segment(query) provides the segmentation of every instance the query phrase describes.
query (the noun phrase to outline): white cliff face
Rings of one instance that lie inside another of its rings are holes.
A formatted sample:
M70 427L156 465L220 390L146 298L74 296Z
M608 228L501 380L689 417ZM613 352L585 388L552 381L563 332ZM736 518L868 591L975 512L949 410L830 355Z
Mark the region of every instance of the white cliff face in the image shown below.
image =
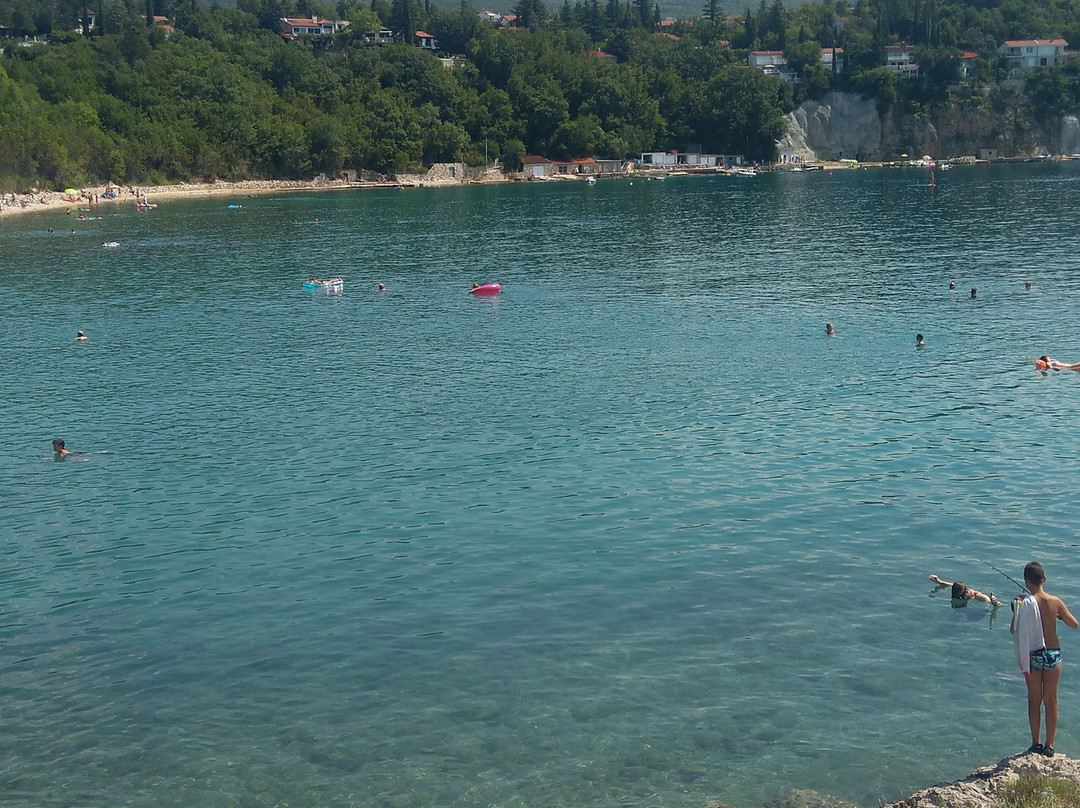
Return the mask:
M789 132L777 145L783 160L824 161L852 158L862 160L894 160L906 154L952 159L975 155L981 150L992 150L1000 157L1024 157L1047 153L1071 155L1080 153L1080 114L1069 115L1051 122L1038 123L1019 113L1016 105L1004 111L996 110L987 104L959 101L937 110L931 122L894 106L883 119L879 116L876 101L852 94L830 92L819 101L807 101L787 117Z
M1060 138L1060 153L1070 155L1080 153L1080 118L1075 115L1067 115L1062 118Z
M882 139L882 127L875 100L868 100L856 95L834 92L830 92L819 101L807 101L787 117L789 132L780 143L780 154L797 156L802 161L860 158L867 159L878 152Z

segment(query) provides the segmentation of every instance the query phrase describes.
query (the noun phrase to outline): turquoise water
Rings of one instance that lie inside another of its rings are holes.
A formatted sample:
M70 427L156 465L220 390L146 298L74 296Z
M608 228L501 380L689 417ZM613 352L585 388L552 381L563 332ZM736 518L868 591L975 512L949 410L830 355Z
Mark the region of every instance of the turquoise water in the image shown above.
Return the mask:
M1006 596L1016 589L980 558L1017 577L1030 557L1046 564L1049 589L1080 605L1075 537L1079 374L1034 372L1036 354L1077 362L1080 164L955 168L931 190L917 170L427 189L163 202L156 211L78 223L56 213L0 219L0 711L0 793L6 806L699 806L712 799L750 808L791 788L810 788L873 806L1028 747L1023 684L1012 655L1006 614L950 609L946 592L930 598L930 571ZM1079 756L1080 637L1066 633L1059 751ZM308 274L344 276L341 294L300 289ZM466 289L489 280L504 284L499 299L473 299ZM51 438L87 454L51 460Z

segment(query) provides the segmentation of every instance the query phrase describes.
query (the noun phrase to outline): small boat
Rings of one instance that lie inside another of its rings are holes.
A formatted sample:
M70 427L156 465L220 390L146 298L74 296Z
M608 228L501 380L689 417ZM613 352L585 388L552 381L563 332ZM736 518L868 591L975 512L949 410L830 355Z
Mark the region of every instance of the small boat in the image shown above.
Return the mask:
M736 169L735 174L740 177L753 177L757 176L758 172L753 169Z
M115 248L119 247L119 243L115 241L109 241L111 242L106 242L101 245L105 248Z
M474 284L473 288L470 291L471 294L478 295L496 295L500 293L501 289L501 285L498 283L490 283L482 285Z
M339 277L325 280L308 280L303 282L303 287L308 289L323 288L327 288L332 287L337 288L343 286L343 279Z

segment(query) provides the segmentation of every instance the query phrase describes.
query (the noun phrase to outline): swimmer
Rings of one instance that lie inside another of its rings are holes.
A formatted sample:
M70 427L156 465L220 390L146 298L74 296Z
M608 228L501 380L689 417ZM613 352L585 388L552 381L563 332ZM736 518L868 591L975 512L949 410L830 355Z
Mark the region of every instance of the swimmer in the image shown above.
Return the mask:
M1025 284L1025 289L1029 291L1032 287L1032 282L1030 281L1026 281Z
M77 331L76 341L85 341L88 339L82 330Z
M992 592L988 595L967 586L962 581L949 582L940 578L935 574L931 574L928 578L940 588L951 587L952 608L960 608L966 606L972 600L989 603L997 608L1001 603Z
M60 439L54 439L52 443L54 454L57 459L61 459L73 453L66 449L64 440Z
M920 333L916 335L916 347L924 347L925 345L924 336Z
M977 295L977 290L976 288L972 288L970 294L971 299L976 299Z
M384 283L379 283L378 286L379 291L386 291L387 288Z
M836 333L833 325L830 321L825 324L825 331L828 336L835 336Z
M949 285L949 289L951 290L955 290L956 289L956 285L954 281L950 281Z
M1068 370L1080 370L1080 363L1064 363L1053 359L1047 355L1044 355L1035 360L1037 369Z

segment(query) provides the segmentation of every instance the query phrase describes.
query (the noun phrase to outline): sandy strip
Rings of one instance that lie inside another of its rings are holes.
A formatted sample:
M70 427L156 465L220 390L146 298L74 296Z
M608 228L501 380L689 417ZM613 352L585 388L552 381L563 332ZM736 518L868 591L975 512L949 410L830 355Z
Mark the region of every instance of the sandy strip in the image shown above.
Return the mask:
M420 184L425 186L456 185L461 183L419 182L349 182L342 180L318 181L288 181L284 180L266 181L253 180L237 182L189 183L161 186L125 186L114 190L117 197L110 199L101 196L110 189L104 186L81 189L77 198L66 197L64 193L55 191L38 191L27 194L0 193L0 219L20 214L83 209L94 214L96 204L111 203L134 206L136 202L144 199L152 205L164 200L187 197L192 198L223 196L249 196L284 192L321 191L373 188L394 188L400 185L414 186ZM97 197L96 203L91 201L91 193Z

